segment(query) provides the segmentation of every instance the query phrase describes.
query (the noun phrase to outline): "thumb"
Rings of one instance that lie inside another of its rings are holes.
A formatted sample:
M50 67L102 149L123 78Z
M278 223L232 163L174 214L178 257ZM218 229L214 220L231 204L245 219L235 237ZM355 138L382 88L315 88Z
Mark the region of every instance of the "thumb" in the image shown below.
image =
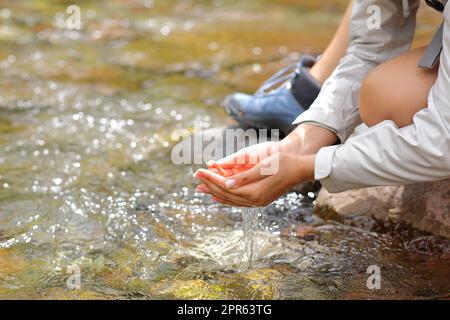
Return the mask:
M225 184L228 189L236 188L241 186L255 182L260 180L266 177L266 176L261 174L261 168L262 168L260 164L257 164L248 170L230 177L225 181Z

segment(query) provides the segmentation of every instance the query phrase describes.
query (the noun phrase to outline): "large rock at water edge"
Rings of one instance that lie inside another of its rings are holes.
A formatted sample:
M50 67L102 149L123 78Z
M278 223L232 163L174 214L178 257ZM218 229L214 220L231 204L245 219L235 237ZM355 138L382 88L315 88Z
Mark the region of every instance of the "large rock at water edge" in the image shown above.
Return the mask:
M360 215L372 215L378 219L394 221L394 222L403 221L418 229L449 238L450 238L450 179L438 182L425 183L400 186L378 187L354 190L333 194L328 193L325 189L321 190L316 201L315 210L319 211L323 214L337 215L337 217L345 218Z

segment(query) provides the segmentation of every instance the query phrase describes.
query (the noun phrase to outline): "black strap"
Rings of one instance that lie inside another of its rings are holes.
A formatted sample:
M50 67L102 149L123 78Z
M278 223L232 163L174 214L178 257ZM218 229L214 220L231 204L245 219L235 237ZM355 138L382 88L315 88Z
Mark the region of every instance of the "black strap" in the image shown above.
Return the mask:
M321 85L309 72L307 68L301 66L300 71L297 75L293 80L291 84L291 91L294 97L301 106L306 110L307 110L318 96L321 89Z
M426 49L419 63L419 67L429 69L433 69L439 59L443 46L443 32L444 24L443 22L434 36L431 43Z
M441 12L443 12L444 8L444 4L439 1L435 0L425 0L428 5L437 10Z
M438 61L439 61L440 55L442 51L443 45L443 37L444 21L440 26L433 38L430 44L426 49L419 63L419 67L429 69L433 69ZM442 2L435 0L426 0L427 4L439 11L443 11L448 0L443 0Z

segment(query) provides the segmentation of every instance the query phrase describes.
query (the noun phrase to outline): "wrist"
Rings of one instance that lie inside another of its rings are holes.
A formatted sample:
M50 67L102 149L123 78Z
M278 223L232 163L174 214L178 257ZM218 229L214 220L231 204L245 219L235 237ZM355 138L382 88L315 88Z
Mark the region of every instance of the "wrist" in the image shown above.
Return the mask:
M315 168L315 164L316 154L311 154L313 155L307 155L301 156L300 166L301 170L301 180L305 182L306 181L314 180L315 173L314 175Z
M301 141L297 138L298 137L293 135L289 135L279 142L278 144L280 152L292 154L297 154L297 151L300 147Z
M333 145L337 140L337 136L331 130L312 124L308 123L304 123L299 125L295 130L280 142L281 146L285 152L293 153L299 155L311 155L316 153L323 147Z
M300 183L306 182L307 181L314 180L314 174L315 160L316 156L315 154L311 155L304 155L286 154L289 160L288 160L292 165L287 177L286 178L290 185L294 186Z

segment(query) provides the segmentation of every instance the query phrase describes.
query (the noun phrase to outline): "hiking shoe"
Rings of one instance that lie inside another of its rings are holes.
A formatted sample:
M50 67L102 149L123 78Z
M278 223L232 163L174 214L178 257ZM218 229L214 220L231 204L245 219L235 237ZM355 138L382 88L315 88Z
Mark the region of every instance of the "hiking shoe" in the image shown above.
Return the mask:
M288 134L296 127L292 123L301 113L308 109L319 93L321 86L319 82L309 73L308 69L316 63L317 57L306 55L301 58L299 62L288 66L279 71L269 78L258 90L254 95L240 93L236 93L226 97L223 104L225 111L243 127L261 129L279 129L284 136Z

